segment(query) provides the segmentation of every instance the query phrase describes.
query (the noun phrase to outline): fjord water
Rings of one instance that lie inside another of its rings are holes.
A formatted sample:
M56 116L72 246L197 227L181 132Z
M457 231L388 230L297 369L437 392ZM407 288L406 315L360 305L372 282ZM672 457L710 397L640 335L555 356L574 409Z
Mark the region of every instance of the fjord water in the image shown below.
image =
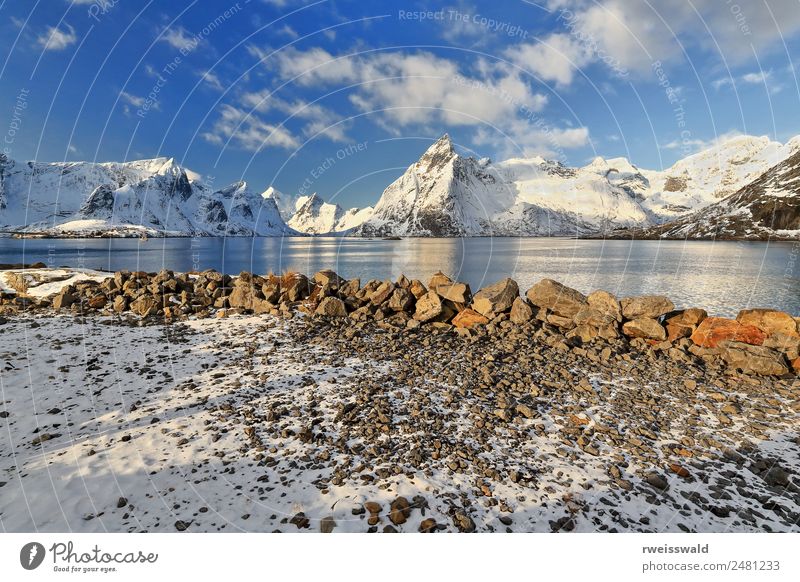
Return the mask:
M800 314L800 242L656 241L582 240L559 238L474 238L382 240L334 237L291 237L287 238L176 238L154 239L144 242L134 239L0 239L0 263L43 262L52 267L65 266L115 271L120 269L154 271L164 268L179 271L214 269L234 275L244 270L262 273L292 270L311 274L323 268L332 268L346 278L377 279L395 278L401 274L426 281L437 270L470 284L474 291L507 275L517 280L523 291L541 278L549 277L586 293L603 288L617 295L666 294L680 307L700 306L717 315L734 315L740 308L769 307Z

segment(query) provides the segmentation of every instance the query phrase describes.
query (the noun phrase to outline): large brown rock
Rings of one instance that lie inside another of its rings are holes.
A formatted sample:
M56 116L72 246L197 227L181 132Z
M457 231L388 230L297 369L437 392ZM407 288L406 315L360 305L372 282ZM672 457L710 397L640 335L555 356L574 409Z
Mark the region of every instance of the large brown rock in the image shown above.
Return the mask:
M476 326L488 324L489 319L485 316L472 309L468 308L459 312L453 319L451 323L454 327L461 328L472 328Z
M418 299L426 294L428 291L424 284L420 281L415 279L411 281L409 286L409 290L416 299Z
M474 295L472 303L472 308L479 313L491 319L511 308L515 300L519 295L519 288L517 283L513 279L507 278L483 288Z
M446 275L440 271L431 277L428 284L428 289L434 289L440 285L450 284L454 282Z
M667 297L652 295L650 296L643 296L623 298L621 301L622 314L625 319L633 320L640 318L657 318L674 310L674 304Z
M460 282L437 285L436 287L429 287L432 289L441 297L454 303L464 305L468 304L471 298L471 293L469 285Z
M688 308L690 309L680 310L668 315L666 319L666 323L682 326L696 327L709 316L705 310L697 308Z
M249 283L242 282L234 286L234 287L231 293L228 297L228 303L231 308L237 308L249 310L253 310L254 306L254 300L260 299L257 295L254 287Z
M624 323L622 329L623 334L630 337L657 340L661 341L665 340L667 336L666 331L663 326L658 323L655 319L645 317L641 317Z
M378 306L382 304L389 299L395 289L395 285L390 281L387 280L381 283L370 296L370 300L373 305Z
M709 317L703 320L691 336L692 343L707 348L718 348L722 342L731 341L761 346L766 338L766 334L755 326L746 325L734 320L716 317Z
M618 322L622 322L622 312L620 303L613 294L603 290L598 290L591 293L587 296L587 303L591 309L602 314L607 317L611 317Z
M68 286L59 292L52 300L52 307L56 310L66 309L79 300L77 296Z
M331 317L347 317L347 311L345 303L337 297L330 296L322 299L315 311L316 315Z
M140 316L144 317L156 313L158 309L158 303L156 299L149 295L143 295L130 303L130 310Z
M312 289L312 285L305 275L298 273L290 273L281 277L281 289L285 291L287 300L292 302L301 300L308 297Z
M800 356L800 337L790 335L778 332L776 332L767 337L762 346L772 349L774 349L783 353L791 360L792 360Z
M618 323L618 321L615 314L598 310L587 304L580 309L573 319L577 325L587 324L599 327Z
M575 316L586 303L586 297L576 290L565 286L551 279L543 279L537 283L527 291L526 295L529 301L534 305L548 309L558 316L571 319Z
M339 288L346 281L332 270L327 269L317 272L312 279L318 284L322 286L330 285L335 288Z
M414 314L414 319L423 322L427 322L439 317L443 314L444 308L441 297L435 291L430 291L417 300L416 306L416 310Z
M779 311L766 309L750 309L740 311L735 320L745 325L751 325L763 331L768 335L775 333L780 333L791 336L800 337L797 324L792 316L787 313Z
M729 366L745 373L764 375L781 375L786 374L790 371L784 356L780 352L767 348L734 341L726 341L722 347L721 356Z
M396 312L404 312L410 309L414 303L414 298L410 291L405 288L397 287L393 292L389 300L389 304L388 305L390 309Z
M526 300L521 297L517 297L513 302L510 314L510 319L513 323L522 324L529 322L533 317L533 310Z

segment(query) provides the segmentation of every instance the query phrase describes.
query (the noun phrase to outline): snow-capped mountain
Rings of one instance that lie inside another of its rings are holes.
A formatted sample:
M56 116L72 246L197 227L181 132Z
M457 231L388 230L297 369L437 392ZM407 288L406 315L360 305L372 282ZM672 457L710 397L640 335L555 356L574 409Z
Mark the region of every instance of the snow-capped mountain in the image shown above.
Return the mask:
M274 200L264 198L250 191L244 183L237 183L216 192L204 185L197 175L179 166L173 159L161 158L121 163L66 162L60 163L16 162L3 156L0 160L0 224L3 230L42 232L53 234L97 234L126 235L142 233L183 236L192 235L252 235L273 236L292 233L281 218Z
M400 235L405 236L473 236L486 234L492 227L491 218L511 205L516 197L486 160L462 157L457 154L448 135L444 135L428 149L418 161L409 167L403 175L385 189L370 218L356 230L357 234L368 236Z
M800 152L795 148L795 153L774 166L751 182L726 198L680 219L634 233L637 238L700 239L800 239Z
M298 197L285 194L273 186L269 186L261 195L263 198L275 200L274 201L284 221L287 222L292 218L297 209L297 205Z
M549 236L559 235L598 236L621 229L644 228L661 224L713 205L758 178L771 167L800 150L800 137L784 145L762 137L741 136L723 142L707 150L681 160L667 170L659 171L640 169L625 158L606 159L599 157L584 167L574 168L540 158L512 159L498 163L461 156L456 152L449 137L445 135L430 147L418 161L384 191L371 217L354 233L365 236L475 236L490 235Z
M318 235L325 234L343 233L359 226L372 215L372 207L361 209L356 208L345 211L339 205L325 202L318 194L314 193L310 196L297 198L296 211L288 223L290 227L299 232Z

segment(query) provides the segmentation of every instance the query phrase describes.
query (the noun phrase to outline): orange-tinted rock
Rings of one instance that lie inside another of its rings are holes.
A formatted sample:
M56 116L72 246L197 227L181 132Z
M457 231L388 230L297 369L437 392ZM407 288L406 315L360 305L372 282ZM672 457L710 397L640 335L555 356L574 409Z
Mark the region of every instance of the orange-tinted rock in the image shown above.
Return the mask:
M459 312L451 322L453 326L461 328L471 328L478 325L484 325L490 322L488 318L473 310L473 309L468 308Z
M716 317L709 317L702 322L691 336L692 343L707 348L718 348L722 342L732 341L761 346L768 335L753 325L746 325L734 320Z
M798 357L791 362L792 370L793 368L794 372L800 375L800 357Z
M800 336L797 324L792 316L784 312L766 309L750 309L740 311L737 317L737 321L743 324L756 327L764 332L768 335L775 333L781 333L796 337Z

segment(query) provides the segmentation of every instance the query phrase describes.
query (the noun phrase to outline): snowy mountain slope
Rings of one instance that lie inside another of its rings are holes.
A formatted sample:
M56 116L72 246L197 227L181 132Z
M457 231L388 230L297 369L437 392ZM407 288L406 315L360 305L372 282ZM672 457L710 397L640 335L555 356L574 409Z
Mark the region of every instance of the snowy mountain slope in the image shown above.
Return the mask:
M300 232L314 235L343 233L359 226L372 215L372 207L360 209L355 208L345 211L339 205L325 202L317 193L310 196L297 198L297 210L288 223L290 227Z
M779 163L736 192L718 202L680 219L633 234L636 238L701 239L787 239L800 240L800 150Z
M403 175L386 188L375 207L371 218L355 231L361 236L475 236L485 234L492 229L491 218L511 205L515 198L515 193L506 186L488 161L462 157L456 153L449 136L445 134L427 150L419 160L409 167Z
M95 234L128 235L140 232L181 236L196 235L251 235L274 236L291 233L280 216L274 201L253 193L241 182L218 191L212 191L199 180L197 175L181 167L172 159L162 158L121 163L92 163L86 162L46 163L30 162L22 164L3 157L0 161L0 225L5 230L67 234Z
M800 138L795 138L786 144L775 142L766 137L738 136L681 160L665 171L641 171L642 176L651 184L644 192L643 208L661 220L674 218L682 214L708 206L737 191L783 160L800 150Z
M643 228L663 223L712 205L751 182L771 167L800 150L800 137L783 145L763 137L738 136L680 161L665 171L642 170L623 158L604 159L600 156L584 167L572 168L540 158L512 159L498 163L459 156L446 134L429 148L421 158L383 192L371 218L354 232L363 236L457 236L516 235L520 236L597 235L620 229Z

